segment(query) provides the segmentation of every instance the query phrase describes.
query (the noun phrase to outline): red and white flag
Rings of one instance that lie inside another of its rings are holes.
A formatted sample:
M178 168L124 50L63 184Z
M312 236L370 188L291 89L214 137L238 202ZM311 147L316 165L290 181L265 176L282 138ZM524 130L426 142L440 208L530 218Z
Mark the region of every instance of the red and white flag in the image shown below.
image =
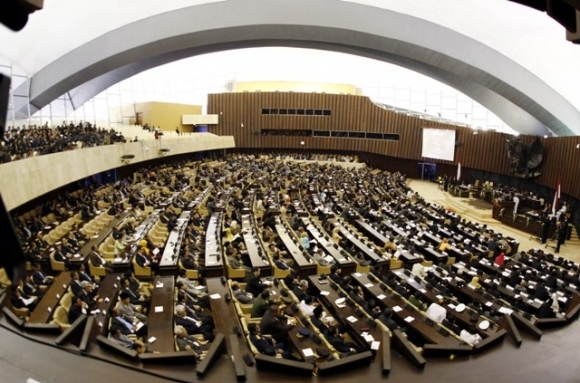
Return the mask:
M555 215L556 213L557 206L559 202L561 191L561 179L559 175L556 188L553 202L552 207L552 214Z

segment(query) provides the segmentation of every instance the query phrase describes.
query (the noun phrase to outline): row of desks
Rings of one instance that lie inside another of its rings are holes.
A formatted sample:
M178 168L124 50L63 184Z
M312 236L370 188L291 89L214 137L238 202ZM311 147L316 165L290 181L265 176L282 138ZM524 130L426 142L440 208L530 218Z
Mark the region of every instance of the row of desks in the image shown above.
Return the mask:
M61 298L66 292L71 282L71 277L69 272L65 271L56 276L52 284L48 289L41 300L38 303L36 307L29 317L28 322L33 323L48 323L52 317L52 314L58 305Z
M159 264L161 274L167 274L176 273L179 259L179 255L184 234L190 220L192 212L204 199L211 189L212 188L208 188L201 193L185 207L176 221L176 225L169 235L166 241L166 245L161 257Z
M277 223L275 226L278 235L284 244L289 254L294 260L294 267L297 271L299 275L303 277L312 274L316 274L317 268L315 264L310 262L305 256L302 251L297 244L291 237L289 230L282 223Z
M424 317L419 311L408 304L401 298L381 288L379 284L370 280L367 274L355 273L351 277L365 290L366 294L374 298L383 308L390 307L393 311L393 318L401 325L412 329L415 333L424 338L427 343L452 347L456 347L460 346L460 340L453 336L441 334L434 325L430 325L424 321Z
M375 357L378 357L381 350L382 331L379 327L367 320L366 316L357 314L354 306L349 304L337 306L336 302L340 297L335 287L331 285L332 281L326 280L322 280L317 276L309 276L310 285L318 294L318 298L324 305L330 309L333 317L337 322L346 327L351 338L356 344L360 351L371 350L376 353Z
M374 262L379 263L388 262L388 259L382 256L370 248L362 241L350 232L336 219L332 219L328 221L336 228L337 228L341 236L350 242L358 249L364 254L365 258Z
M216 212L211 215L206 231L205 256L206 277L214 277L223 275L223 258L221 252L221 228L223 212Z
M421 281L419 282L412 277L405 273L403 269L398 269L390 271L396 275L399 280L407 280L407 285L413 292L420 291L425 300L430 303L437 303L446 310L447 315L451 314L455 316L457 323L462 329L467 329L471 326L474 326L477 332L484 338L491 336L497 331L498 327L496 326L490 326L487 330L482 330L479 326L480 323L488 319L479 315L477 317L477 321L472 321L471 315L472 311L468 309L461 312L456 311L456 303L448 302L447 303L443 302L443 297L433 290L427 290Z
M330 240L330 238L319 231L317 226L307 217L302 217L301 219L303 224L312 237L317 241L318 245L324 249L325 253L330 255L345 273L353 273L356 269L356 262L347 259L341 252L338 246Z

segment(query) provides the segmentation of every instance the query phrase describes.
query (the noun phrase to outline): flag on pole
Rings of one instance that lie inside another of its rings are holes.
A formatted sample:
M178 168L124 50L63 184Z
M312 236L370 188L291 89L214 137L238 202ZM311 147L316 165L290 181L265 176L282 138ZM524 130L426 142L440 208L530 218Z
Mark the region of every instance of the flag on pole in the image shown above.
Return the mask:
M458 157L457 172L457 180L460 180L461 176L461 161Z
M561 191L561 181L560 174L558 177L557 184L556 188L553 202L552 207L552 214L555 215L556 213L557 206L559 202Z

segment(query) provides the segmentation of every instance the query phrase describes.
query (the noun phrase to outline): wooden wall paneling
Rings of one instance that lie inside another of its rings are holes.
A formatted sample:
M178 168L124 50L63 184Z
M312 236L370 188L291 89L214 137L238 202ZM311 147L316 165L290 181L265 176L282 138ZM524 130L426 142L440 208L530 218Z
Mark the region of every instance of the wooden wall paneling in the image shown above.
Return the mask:
M464 168L511 176L504 140L511 136L490 131L478 131L475 136L472 129L433 122L423 123L422 119L385 110L374 105L368 98L360 96L313 93L268 92L208 94L208 113L215 114L222 112L218 126L211 128L211 132L220 135L234 135L238 148L300 148L299 142L303 139L308 150L361 151L409 160L408 169L412 163L424 160L421 156L422 127L449 127L457 130L457 138L462 144L456 151L456 155L461 157ZM545 149L543 163L539 169L543 174L536 179L529 181L551 188L555 187L558 174L562 175L562 192L580 199L580 177L575 176L580 166L580 150L575 148L580 141L577 137L543 139ZM263 137L253 133L267 128L375 132L399 134L399 141L345 138L282 137L278 136ZM277 108L332 109L332 116L261 116L262 107ZM456 165L456 161L435 161L443 167ZM531 142L535 137L519 136L525 142ZM243 121L244 128L239 127Z

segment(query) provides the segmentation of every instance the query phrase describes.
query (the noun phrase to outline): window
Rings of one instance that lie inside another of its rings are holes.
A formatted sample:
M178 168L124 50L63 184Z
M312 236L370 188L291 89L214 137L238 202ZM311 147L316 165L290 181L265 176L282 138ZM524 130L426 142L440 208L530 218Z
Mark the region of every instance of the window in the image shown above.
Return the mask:
M366 138L369 139L381 139L383 138L383 134L381 133L370 133L370 132L366 134Z

